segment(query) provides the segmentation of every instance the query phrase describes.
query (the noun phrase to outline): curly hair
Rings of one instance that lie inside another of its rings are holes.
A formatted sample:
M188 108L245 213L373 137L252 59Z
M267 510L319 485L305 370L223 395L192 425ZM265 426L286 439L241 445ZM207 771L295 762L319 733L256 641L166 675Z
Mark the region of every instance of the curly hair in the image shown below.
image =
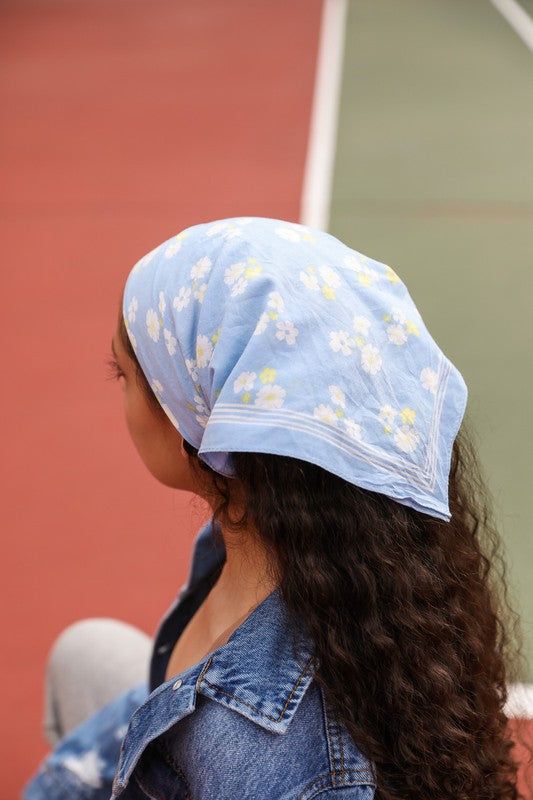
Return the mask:
M213 502L213 514L228 530L257 535L272 558L284 602L295 621L305 619L316 647L317 680L361 752L374 763L377 775L376 800L496 800L527 798L519 789L513 739L504 709L509 681L517 676L522 659L519 617L509 603L503 547L494 522L490 497L465 419L453 446L449 482L450 521L446 522L407 507L382 494L357 487L314 464L294 458L266 453L232 452L235 476L245 498L240 519L230 519L236 482L213 471L198 457L198 451L184 439L191 465ZM142 372L120 316L120 336L125 349L136 364L139 382L157 413L164 413Z

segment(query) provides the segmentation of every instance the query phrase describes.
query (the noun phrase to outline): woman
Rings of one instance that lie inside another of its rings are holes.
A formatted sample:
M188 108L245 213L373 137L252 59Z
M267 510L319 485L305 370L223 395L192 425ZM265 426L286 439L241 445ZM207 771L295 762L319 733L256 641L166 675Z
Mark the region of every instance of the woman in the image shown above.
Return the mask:
M493 566L502 562L474 451L462 425L468 390L461 375L432 339L407 289L393 269L354 251L328 233L277 220L247 217L195 225L158 246L135 264L126 282L113 341L113 368L122 386L127 427L145 465L165 485L194 492L207 501L213 514L197 535L189 578L152 641L119 623L81 623L66 632L50 658L47 719L54 749L26 789L25 800L64 798L211 798L383 800L473 800L520 797L503 708L511 667L505 604L492 580ZM94 688L94 709L77 710L72 697L80 683ZM116 652L130 655L131 668L114 668ZM80 681L79 664L97 661L86 680Z

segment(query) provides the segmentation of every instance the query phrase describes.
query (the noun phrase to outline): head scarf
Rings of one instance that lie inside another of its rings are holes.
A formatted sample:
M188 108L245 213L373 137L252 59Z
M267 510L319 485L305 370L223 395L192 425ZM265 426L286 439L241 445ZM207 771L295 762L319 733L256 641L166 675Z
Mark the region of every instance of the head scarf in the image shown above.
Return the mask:
M452 446L465 411L468 391L463 377L431 337L404 283L391 267L359 253L327 232L278 219L248 217L217 220L189 227L156 247L133 265L123 292L123 314L128 335L143 371L167 416L182 436L198 450L200 458L216 472L233 477L232 451L278 454L308 461L358 486L386 495L402 504L449 521L448 484Z

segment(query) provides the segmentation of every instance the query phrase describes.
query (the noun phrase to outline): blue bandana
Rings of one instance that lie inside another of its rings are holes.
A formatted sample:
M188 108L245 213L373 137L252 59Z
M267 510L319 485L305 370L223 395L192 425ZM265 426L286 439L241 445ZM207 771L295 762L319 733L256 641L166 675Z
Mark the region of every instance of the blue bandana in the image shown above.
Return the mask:
M241 217L193 225L159 245L136 263L127 278L123 298L123 313L128 335L143 371L168 418L213 470L233 477L231 452L240 451L285 455L311 462L358 486L387 495L402 504L449 521L448 484L452 445L466 409L467 388L463 377L431 337L404 283L392 268L355 251L330 234L298 224L269 218Z

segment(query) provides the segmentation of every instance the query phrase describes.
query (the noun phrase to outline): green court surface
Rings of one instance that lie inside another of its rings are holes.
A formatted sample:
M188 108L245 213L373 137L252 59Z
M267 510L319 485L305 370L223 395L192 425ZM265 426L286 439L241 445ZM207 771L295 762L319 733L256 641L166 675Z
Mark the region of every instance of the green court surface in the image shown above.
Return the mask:
M505 544L514 604L522 614L526 656L529 665L522 679L533 680L533 455L533 319L533 279L531 237L533 230L533 55L490 3L483 0L352 0L348 11L338 137L332 195L330 231L367 255L390 264L400 274L438 344L461 371L469 388L468 411Z

